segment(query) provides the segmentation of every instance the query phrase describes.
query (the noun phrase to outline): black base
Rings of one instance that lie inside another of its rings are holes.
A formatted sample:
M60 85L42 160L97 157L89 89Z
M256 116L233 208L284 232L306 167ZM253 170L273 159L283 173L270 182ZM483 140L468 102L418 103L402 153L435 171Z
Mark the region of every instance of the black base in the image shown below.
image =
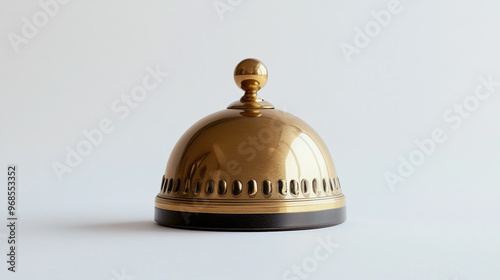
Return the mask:
M346 218L346 206L334 209L311 212L285 213L271 214L221 214L199 213L183 212L173 211L155 208L155 220L158 224L170 227L189 229L229 231L269 231L309 229L333 226L344 222Z

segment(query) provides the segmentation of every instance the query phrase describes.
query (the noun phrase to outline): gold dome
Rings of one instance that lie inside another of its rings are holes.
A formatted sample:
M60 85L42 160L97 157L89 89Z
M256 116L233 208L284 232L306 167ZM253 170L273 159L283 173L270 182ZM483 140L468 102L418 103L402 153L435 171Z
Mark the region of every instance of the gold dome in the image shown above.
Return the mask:
M156 198L155 220L160 224L173 227L224 230L280 230L325 227L340 223L345 220L345 201L337 174L326 145L312 128L302 120L273 106L257 96L257 91L263 87L267 80L267 70L260 60L247 59L239 63L235 70L235 82L246 92L239 101L230 104L228 108L203 118L191 127L179 140L170 156L162 182L160 192Z

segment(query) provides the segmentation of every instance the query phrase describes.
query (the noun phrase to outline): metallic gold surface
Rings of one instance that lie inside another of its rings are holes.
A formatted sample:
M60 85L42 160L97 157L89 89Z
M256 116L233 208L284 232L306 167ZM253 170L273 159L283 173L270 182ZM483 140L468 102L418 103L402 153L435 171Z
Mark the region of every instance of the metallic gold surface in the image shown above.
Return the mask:
M235 68L234 73L234 78L237 85L246 92L255 92L259 90L264 87L267 82L268 76L267 68L265 66L262 62L256 59L245 59L238 64Z
M183 199L166 199L158 197L156 199L155 207L161 209L183 212L200 213L238 214L260 214L283 213L291 213L317 211L338 208L345 206L345 199L343 197L330 197L311 199L298 200L266 201L243 200L235 201L221 201L206 199L201 200Z
M257 91L263 88L267 82L268 74L267 69L263 63L256 59L245 59L237 65L234 71L234 79L236 83L245 93L241 99L229 105L228 109L250 109L254 108L267 109L274 109L273 105L263 100L257 95Z
M161 189L156 199L156 208L182 212L247 214L270 213L288 213L317 211L345 207L345 200L335 168L326 145L312 128L302 120L288 113L278 110L257 96L257 91L267 83L267 69L259 60L247 59L238 64L234 72L236 84L245 91L244 96L226 109L203 118L186 131L177 143L170 156L162 182Z

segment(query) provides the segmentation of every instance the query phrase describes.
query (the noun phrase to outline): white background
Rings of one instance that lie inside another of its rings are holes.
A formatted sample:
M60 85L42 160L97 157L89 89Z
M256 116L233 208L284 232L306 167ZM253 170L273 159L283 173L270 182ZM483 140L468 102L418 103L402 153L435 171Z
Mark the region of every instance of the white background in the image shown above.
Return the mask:
M0 164L0 219L0 279L294 279L382 279L500 279L500 185L497 172L500 168L500 86L496 86L490 97L482 100L459 126L442 118L444 113L474 94L480 76L500 81L499 4L493 1L399 1L399 12L348 60L340 48L342 42L355 46L356 28L364 29L391 1L229 1L230 9L218 13L212 1L69 1L32 36L18 46L17 54L8 34L22 36L23 16L33 23L33 16L43 10L36 1L2 0L0 4ZM188 231L157 226L153 220L154 201L170 151L183 132L198 119L222 109L242 95L231 78L235 64L246 57L260 58L269 68L269 82L259 95L305 120L321 135L331 151L347 200L348 221L338 226L319 230L258 233L235 233ZM6 169L10 163L18 164L18 273L7 272ZM96 129L103 118L111 119L115 129L60 181L52 167L54 161L64 164L68 146L74 149L84 138L82 130ZM430 137L434 129L442 128L447 138L413 172L391 188L384 176L388 171L397 175L401 156L405 158L418 149L415 141ZM149 66L170 73L123 121L111 108L113 101L141 84ZM335 242L337 247L322 261L310 268L319 239ZM304 275L285 274L295 266L310 269Z

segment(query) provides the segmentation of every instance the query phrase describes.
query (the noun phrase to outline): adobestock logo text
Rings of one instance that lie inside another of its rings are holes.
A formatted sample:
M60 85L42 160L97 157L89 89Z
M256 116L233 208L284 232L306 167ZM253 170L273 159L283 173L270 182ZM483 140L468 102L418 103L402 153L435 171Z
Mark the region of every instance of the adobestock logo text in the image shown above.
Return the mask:
M85 129L82 130L83 139L79 141L73 146L66 146L66 154L64 162L53 161L51 166L60 183L63 181L63 175L67 173L72 173L74 168L78 167L82 162L84 158L91 154L94 148L102 144L105 135L113 132L115 128L115 124L111 118L102 118L99 122L98 127L89 130ZM111 112L116 116L118 120L123 121L129 116L131 111L139 106L139 104L145 100L153 90L157 89L159 86L168 75L168 73L160 71L159 64L154 69L148 65L146 68L146 74L143 76L141 84L133 87L129 93L125 93L111 102L110 107Z
M432 130L429 137L422 139L417 139L414 141L416 148L410 152L407 156L400 155L398 158L399 164L396 172L385 171L384 176L391 191L396 191L396 186L402 183L415 172L417 167L422 165L428 157L434 154L440 144L444 143L449 138L445 128L441 127L437 127ZM479 82L475 87L474 92L465 97L461 102L453 104L453 106L442 114L443 120L452 130L458 130L463 124L465 119L471 117L472 113L476 111L480 108L481 103L489 99L493 93L497 92L500 85L500 81L494 81L490 73L487 78L482 76L478 77Z
M350 63L354 54L360 54L362 50L369 46L373 39L377 38L386 27L389 26L392 21L394 16L399 14L404 10L399 0L392 0L387 3L387 8L376 11L371 11L370 16L371 14L372 19L365 23L363 29L357 26L353 29L355 33L351 44L344 41L340 44L340 48L347 62Z
M314 248L311 256L305 257L299 265L294 265L288 270L283 273L282 278L284 280L298 280L309 279L311 275L317 270L319 265L327 261L334 252L334 250L340 246L340 244L334 242L332 236L328 236L326 240L321 237L317 239L318 245Z
M50 19L58 15L60 11L61 5L65 5L69 3L69 0L41 0L37 2L40 8L40 9L33 14L30 19L26 17L21 17L22 24L21 29L19 34L13 32L9 32L7 36L12 47L15 53L19 53L19 48L21 44L26 44L39 33L40 29L44 27L49 23Z

